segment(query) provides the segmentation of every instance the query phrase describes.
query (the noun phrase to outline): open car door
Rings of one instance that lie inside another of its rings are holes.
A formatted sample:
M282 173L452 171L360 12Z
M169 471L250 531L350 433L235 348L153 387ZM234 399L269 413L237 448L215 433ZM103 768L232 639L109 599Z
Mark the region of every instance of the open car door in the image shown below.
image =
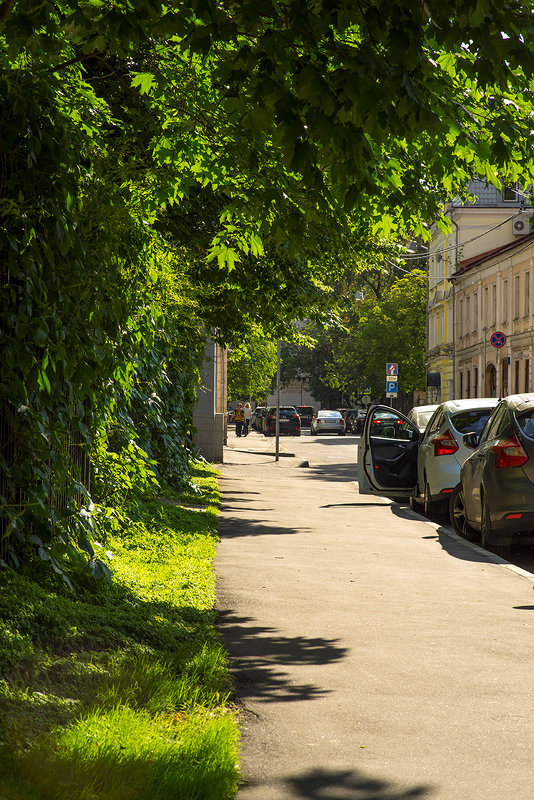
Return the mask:
M397 498L408 498L416 493L417 481L417 462L420 440L420 431L415 425L399 412L386 406L375 405L369 408L358 449L358 464L359 490L361 494L369 494Z

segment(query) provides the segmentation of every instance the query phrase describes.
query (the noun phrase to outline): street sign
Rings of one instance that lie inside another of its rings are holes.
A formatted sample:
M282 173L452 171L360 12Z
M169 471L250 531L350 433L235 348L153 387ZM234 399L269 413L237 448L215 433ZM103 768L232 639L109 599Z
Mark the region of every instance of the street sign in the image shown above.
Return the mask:
M506 344L507 338L503 332L497 331L491 335L490 340L491 345L496 348L502 348Z
M391 376L398 375L398 363L387 363L386 366L386 374L387 376Z
M398 375L387 375L387 381L390 382L397 382L398 380Z
M364 396L365 395L371 394L371 387L367 386L366 386L362 388L361 392Z
M398 390L398 384L397 382L388 380L387 382L386 380L386 392L387 396L397 396Z

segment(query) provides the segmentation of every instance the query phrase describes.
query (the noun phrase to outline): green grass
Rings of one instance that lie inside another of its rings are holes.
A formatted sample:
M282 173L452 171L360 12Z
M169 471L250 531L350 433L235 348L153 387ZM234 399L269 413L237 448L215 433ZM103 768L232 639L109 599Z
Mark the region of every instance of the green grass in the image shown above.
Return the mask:
M0 576L0 799L5 800L184 800L228 800L236 795L238 777L238 737L236 716L229 702L229 680L225 653L214 627L214 585L213 562L216 544L218 486L213 469L198 465L194 480L199 488L179 497L167 497L145 503L142 513L119 532L107 536L100 549L113 574L112 585L79 575L73 595L40 566L37 573L4 571ZM192 508L205 502L206 508Z

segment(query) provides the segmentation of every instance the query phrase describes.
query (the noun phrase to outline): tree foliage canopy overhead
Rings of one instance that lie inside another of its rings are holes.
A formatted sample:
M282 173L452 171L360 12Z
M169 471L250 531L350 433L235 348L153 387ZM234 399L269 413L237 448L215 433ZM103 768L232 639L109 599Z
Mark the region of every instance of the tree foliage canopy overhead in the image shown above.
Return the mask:
M395 231L417 233L437 213L442 198L460 192L472 174L491 180L532 180L533 17L528 5L512 0L313 0L168 0L4 0L0 2L0 412L8 433L0 457L4 477L0 502L10 536L20 535L30 515L44 545L56 536L63 517L76 514L88 490L82 476L72 472L70 447L95 453L106 469L106 448L116 455L135 443L142 458L160 465L181 463L204 329L228 344L245 340L247 332L262 328L278 339L297 317L323 318L338 305L333 278L380 237Z

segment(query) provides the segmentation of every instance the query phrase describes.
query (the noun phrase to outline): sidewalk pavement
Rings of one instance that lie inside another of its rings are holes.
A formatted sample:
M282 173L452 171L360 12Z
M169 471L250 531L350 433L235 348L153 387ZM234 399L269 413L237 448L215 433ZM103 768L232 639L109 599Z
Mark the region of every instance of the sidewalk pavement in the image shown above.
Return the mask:
M359 496L353 480L340 480L333 469L303 466L302 460L287 455L274 463L273 440L231 438L221 470L222 506L216 572L220 631L229 653L241 723L243 784L238 800L405 800L424 797L433 800L532 800L534 793L533 747L534 743L534 598L531 579L510 570L505 563L403 507L378 498Z

